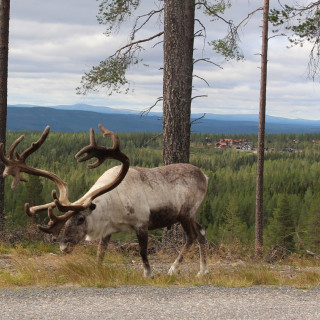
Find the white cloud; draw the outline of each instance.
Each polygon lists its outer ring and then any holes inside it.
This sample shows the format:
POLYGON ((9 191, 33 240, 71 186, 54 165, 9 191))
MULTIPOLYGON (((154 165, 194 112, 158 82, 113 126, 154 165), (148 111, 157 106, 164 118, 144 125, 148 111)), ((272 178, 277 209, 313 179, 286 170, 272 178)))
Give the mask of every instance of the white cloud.
MULTIPOLYGON (((90 0, 57 0, 53 1, 33 0, 15 0, 11 6, 9 80, 9 91, 8 100, 9 104, 27 103, 40 105, 71 104, 80 102, 105 106, 143 110, 152 105, 162 94, 162 62, 162 43, 153 49, 141 53, 142 61, 150 67, 140 66, 131 68, 128 76, 132 81, 133 93, 108 96, 105 92, 90 94, 84 97, 76 95, 75 89, 79 84, 83 73, 113 53, 116 49, 125 44, 128 38, 128 29, 110 37, 103 35, 105 27, 98 24, 95 17, 98 9, 98 2, 90 0)), ((222 64, 223 70, 201 61, 195 65, 195 74, 205 79, 210 85, 199 79, 194 80, 194 95, 208 95, 208 98, 194 99, 193 112, 230 113, 258 113, 260 78, 260 58, 259 53, 261 45, 260 26, 261 13, 257 13, 240 33, 242 49, 247 60, 243 62, 224 62, 223 58, 213 52, 206 42, 220 36, 225 29, 223 24, 215 22, 207 24, 207 40, 197 39, 196 58, 212 58, 213 63, 222 64)), ((269 44, 269 60, 267 98, 267 114, 293 118, 320 119, 318 104, 320 97, 319 85, 306 79, 309 47, 286 49, 286 38, 273 38, 269 44)), ((257 4, 246 0, 235 0, 226 18, 238 22, 257 4)), ((147 29, 140 37, 152 35, 152 29, 147 29)), ((155 20, 151 26, 158 32, 159 23, 155 20)), ((204 15, 198 15, 202 20, 204 15)), ((155 110, 159 111, 161 104, 155 110)), ((154 4, 148 1, 149 6, 154 4)))

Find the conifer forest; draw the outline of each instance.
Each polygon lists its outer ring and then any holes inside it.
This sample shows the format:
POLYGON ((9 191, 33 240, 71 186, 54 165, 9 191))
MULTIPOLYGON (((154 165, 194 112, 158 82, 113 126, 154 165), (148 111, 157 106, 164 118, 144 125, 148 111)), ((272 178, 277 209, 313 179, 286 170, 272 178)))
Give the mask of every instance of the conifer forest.
MULTIPOLYGON (((291 252, 307 249, 320 254, 320 134, 278 134, 276 135, 266 135, 265 150, 264 213, 264 243, 269 248, 282 247, 291 252)), ((222 243, 228 244, 235 243, 246 246, 254 242, 254 224, 256 181, 256 155, 257 135, 216 135, 192 134, 190 162, 202 169, 209 178, 209 187, 207 195, 198 213, 198 221, 207 231, 207 237, 210 242, 218 245, 222 243), (250 148, 242 148, 235 146, 227 146, 223 148, 217 148, 216 143, 223 140, 241 139, 246 141, 250 148)), ((88 143, 89 133, 68 133, 52 132, 39 150, 28 159, 28 165, 53 172, 68 183, 71 201, 80 198, 106 169, 118 164, 114 161, 107 161, 101 166, 92 170, 86 169, 86 164, 76 162, 74 156, 82 147, 88 143)), ((28 201, 32 205, 51 202, 51 190, 57 188, 50 180, 29 175, 29 183, 20 183, 15 191, 10 190, 11 179, 6 179, 5 194, 5 208, 6 224, 9 229, 25 228, 31 223, 47 223, 48 219, 46 211, 38 215, 34 222, 24 212, 24 203, 28 201)), ((162 138, 160 134, 142 133, 119 133, 121 150, 128 155, 132 166, 153 167, 162 165, 162 138)), ((14 132, 8 131, 7 140, 9 146, 20 134, 25 134, 25 139, 18 148, 24 149, 40 137, 40 132, 14 132)), ((107 141, 96 133, 97 143, 105 145, 107 141)))

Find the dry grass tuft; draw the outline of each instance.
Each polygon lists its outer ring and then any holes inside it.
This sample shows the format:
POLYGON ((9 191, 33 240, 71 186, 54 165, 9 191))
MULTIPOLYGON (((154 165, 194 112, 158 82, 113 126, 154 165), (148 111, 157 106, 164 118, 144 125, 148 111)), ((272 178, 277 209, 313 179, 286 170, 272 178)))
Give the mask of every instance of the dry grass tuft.
POLYGON ((0 244, 0 287, 31 286, 58 286, 91 287, 114 287, 124 285, 178 286, 208 285, 232 287, 241 287, 259 285, 281 286, 286 285, 301 288, 311 288, 320 285, 320 263, 309 257, 291 256, 287 260, 272 264, 254 260, 250 250, 241 249, 237 252, 234 247, 229 250, 225 247, 210 249, 208 254, 209 274, 201 278, 196 277, 199 267, 198 249, 194 248, 185 258, 179 274, 175 276, 168 276, 167 272, 177 253, 157 251, 149 255, 151 265, 154 272, 154 277, 150 279, 144 279, 141 260, 136 250, 125 251, 122 247, 113 245, 106 255, 102 266, 97 265, 95 259, 96 245, 78 246, 72 254, 66 255, 59 253, 58 246, 39 242, 13 246, 0 244))

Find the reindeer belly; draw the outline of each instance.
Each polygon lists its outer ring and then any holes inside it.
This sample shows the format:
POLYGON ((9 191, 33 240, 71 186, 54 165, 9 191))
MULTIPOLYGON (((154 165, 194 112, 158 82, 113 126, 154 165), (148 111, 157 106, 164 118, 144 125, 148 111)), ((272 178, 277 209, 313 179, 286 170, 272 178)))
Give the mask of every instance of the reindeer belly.
POLYGON ((160 207, 157 209, 151 209, 150 212, 148 225, 148 229, 151 230, 167 227, 172 225, 178 221, 178 218, 179 214, 173 207, 169 206, 162 206, 164 207, 160 207))

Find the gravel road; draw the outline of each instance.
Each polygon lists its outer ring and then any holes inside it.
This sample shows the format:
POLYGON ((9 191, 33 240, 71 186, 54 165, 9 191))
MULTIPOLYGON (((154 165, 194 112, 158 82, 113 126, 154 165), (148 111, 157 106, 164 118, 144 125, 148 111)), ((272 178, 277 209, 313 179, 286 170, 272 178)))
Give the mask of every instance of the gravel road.
POLYGON ((275 288, 270 287, 226 288, 208 286, 184 288, 172 287, 164 288, 125 286, 124 287, 99 289, 95 288, 67 289, 53 288, 45 289, 41 288, 11 289, 0 290, 0 319, 17 319, 21 320, 28 319, 54 320, 91 319, 95 320, 104 319, 128 319, 132 320, 139 319, 143 320, 162 319, 225 319, 300 319, 320 319, 320 288, 309 290, 299 290, 287 287, 275 288))

